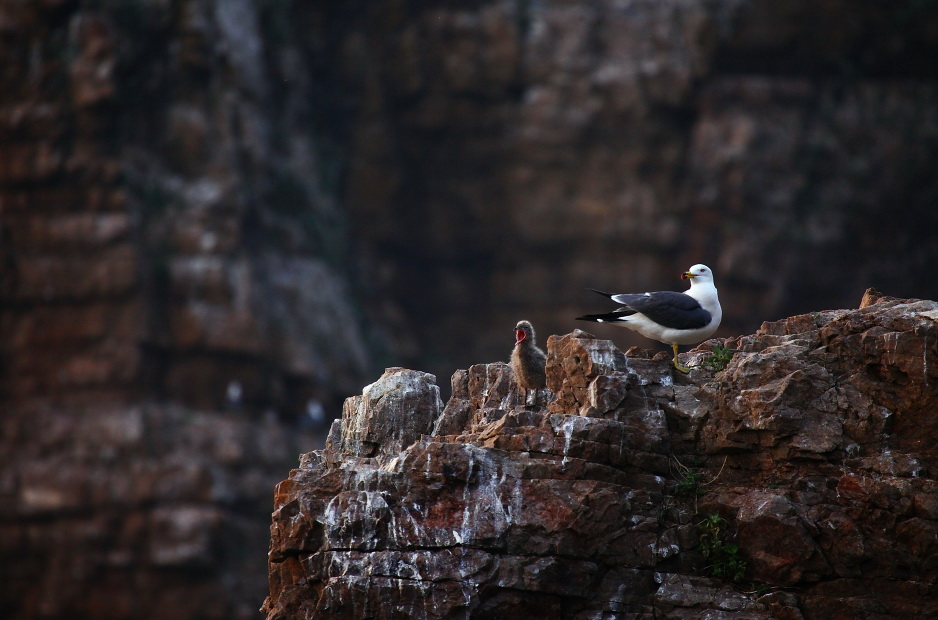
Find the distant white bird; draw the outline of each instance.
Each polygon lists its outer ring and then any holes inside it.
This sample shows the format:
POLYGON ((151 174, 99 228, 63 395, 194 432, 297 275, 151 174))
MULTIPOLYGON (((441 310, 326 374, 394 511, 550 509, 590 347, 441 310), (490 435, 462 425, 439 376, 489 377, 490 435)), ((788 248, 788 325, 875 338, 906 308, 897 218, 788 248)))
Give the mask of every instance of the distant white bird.
POLYGON ((226 397, 230 406, 235 407, 239 406, 241 403, 243 392, 241 384, 236 380, 231 380, 226 389, 226 397))
POLYGON ((306 408, 306 413, 309 421, 315 425, 320 425, 325 422, 326 414, 325 409, 321 402, 318 399, 312 398, 307 401, 306 408))
POLYGON ((722 318, 722 311, 714 283, 712 271, 706 265, 696 264, 681 275, 681 279, 689 279, 691 287, 683 293, 669 291, 634 294, 613 294, 591 289, 624 306, 615 311, 603 314, 593 314, 576 317, 580 320, 619 325, 637 332, 648 338, 672 345, 674 354, 673 363, 675 368, 685 373, 689 370, 678 363, 678 345, 698 344, 712 335, 719 326, 722 318))

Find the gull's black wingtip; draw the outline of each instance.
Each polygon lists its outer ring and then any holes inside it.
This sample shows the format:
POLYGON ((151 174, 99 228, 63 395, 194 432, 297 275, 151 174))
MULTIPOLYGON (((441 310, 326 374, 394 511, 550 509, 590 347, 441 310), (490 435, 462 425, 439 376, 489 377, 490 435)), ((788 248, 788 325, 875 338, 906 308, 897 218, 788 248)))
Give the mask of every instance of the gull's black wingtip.
POLYGON ((588 288, 586 289, 604 296, 608 298, 611 298, 614 294, 592 288, 588 288))
POLYGON ((583 315, 575 318, 579 320, 601 323, 607 323, 621 321, 634 314, 634 311, 628 310, 619 310, 607 313, 583 315))
POLYGON ((576 320, 595 322, 600 323, 617 320, 623 316, 619 313, 613 312, 614 313, 593 314, 576 317, 576 320))

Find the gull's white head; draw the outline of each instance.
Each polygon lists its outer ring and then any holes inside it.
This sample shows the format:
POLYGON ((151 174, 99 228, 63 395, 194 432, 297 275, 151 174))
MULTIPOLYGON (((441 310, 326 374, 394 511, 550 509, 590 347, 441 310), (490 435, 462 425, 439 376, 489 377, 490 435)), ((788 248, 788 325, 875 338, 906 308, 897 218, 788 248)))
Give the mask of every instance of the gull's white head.
POLYGON ((688 279, 691 281, 691 285, 707 283, 713 283, 713 274, 711 269, 705 265, 701 264, 696 264, 688 269, 687 271, 681 274, 681 279, 688 279))

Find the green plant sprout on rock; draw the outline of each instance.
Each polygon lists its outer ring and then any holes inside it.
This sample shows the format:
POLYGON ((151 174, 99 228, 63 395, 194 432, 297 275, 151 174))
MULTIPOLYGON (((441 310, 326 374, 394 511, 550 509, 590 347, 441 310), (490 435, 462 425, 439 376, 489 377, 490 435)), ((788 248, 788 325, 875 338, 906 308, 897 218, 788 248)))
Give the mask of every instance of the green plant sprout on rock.
POLYGON ((714 371, 719 371, 725 369, 733 356, 734 352, 728 348, 724 347, 714 346, 710 355, 702 362, 702 366, 707 369, 714 371))
POLYGON ((675 494, 680 496, 695 497, 702 495, 704 491, 701 487, 702 477, 700 473, 692 469, 688 469, 678 474, 680 476, 675 484, 675 494))
POLYGON ((735 582, 741 581, 748 565, 739 555, 739 546, 725 541, 725 529, 727 522, 718 514, 714 513, 706 516, 698 525, 700 529, 700 541, 701 551, 705 558, 711 561, 709 568, 711 576, 735 582))

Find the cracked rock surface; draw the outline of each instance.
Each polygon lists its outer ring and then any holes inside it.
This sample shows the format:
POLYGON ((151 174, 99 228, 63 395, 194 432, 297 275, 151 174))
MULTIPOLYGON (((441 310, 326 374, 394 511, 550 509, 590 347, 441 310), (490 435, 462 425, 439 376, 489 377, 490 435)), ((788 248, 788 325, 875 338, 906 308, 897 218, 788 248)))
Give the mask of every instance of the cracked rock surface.
POLYGON ((530 405, 514 390, 507 363, 480 364, 454 374, 452 400, 443 408, 432 374, 395 368, 349 401, 324 450, 303 455, 300 465, 276 489, 270 557, 270 595, 263 607, 269 618, 378 618, 549 617, 560 618, 836 618, 919 618, 938 613, 938 484, 935 480, 938 432, 933 413, 938 402, 938 302, 886 298, 870 290, 858 309, 815 313, 766 324, 754 335, 705 343, 684 357, 695 369, 687 376, 673 376, 669 361, 624 354, 609 342, 580 331, 548 339, 548 388, 530 405), (713 514, 725 520, 725 544, 736 545, 746 573, 735 583, 712 576, 713 561, 701 554, 700 523, 713 514), (702 364, 716 344, 736 351, 725 370, 705 370, 702 364), (375 443, 366 451, 348 439, 354 433, 375 443))

